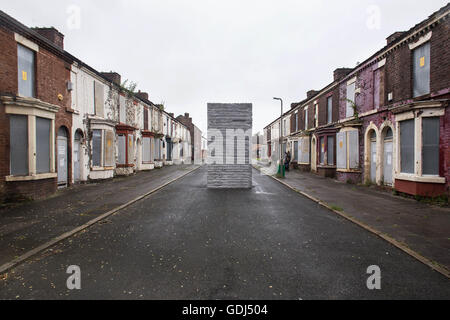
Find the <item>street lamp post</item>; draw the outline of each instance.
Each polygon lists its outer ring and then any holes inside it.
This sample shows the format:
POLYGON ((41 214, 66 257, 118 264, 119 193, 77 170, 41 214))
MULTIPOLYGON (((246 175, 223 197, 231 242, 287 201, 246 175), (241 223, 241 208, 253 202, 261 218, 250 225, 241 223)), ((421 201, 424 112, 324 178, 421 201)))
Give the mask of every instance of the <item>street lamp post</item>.
POLYGON ((274 97, 273 99, 281 102, 281 107, 280 126, 279 146, 280 152, 279 150, 280 157, 279 162, 279 166, 278 173, 283 177, 285 176, 285 172, 284 167, 282 161, 283 163, 282 143, 283 139, 282 136, 283 130, 282 132, 283 127, 283 123, 282 125, 283 119, 283 100, 280 98, 274 97))

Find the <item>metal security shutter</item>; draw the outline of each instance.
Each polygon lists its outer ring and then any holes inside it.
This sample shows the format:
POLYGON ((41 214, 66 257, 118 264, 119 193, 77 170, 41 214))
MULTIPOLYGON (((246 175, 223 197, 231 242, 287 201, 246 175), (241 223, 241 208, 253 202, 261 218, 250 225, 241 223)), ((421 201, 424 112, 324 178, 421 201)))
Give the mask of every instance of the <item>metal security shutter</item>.
POLYGON ((105 166, 110 167, 114 166, 114 132, 111 130, 106 130, 105 133, 105 149, 104 147, 105 153, 105 166))
POLYGON ((332 136, 328 136, 327 139, 327 164, 331 166, 332 165, 334 165, 334 137, 332 136))
POLYGON ((431 118, 422 118, 422 139, 423 143, 422 156, 422 168, 423 174, 430 175, 439 175, 439 141, 440 135, 439 131, 440 127, 440 117, 433 117, 431 118))
POLYGON ((27 97, 34 97, 35 90, 34 86, 35 80, 35 53, 31 50, 19 44, 18 45, 18 94, 27 97))
POLYGON ((145 163, 149 163, 151 160, 151 139, 148 137, 144 137, 143 140, 143 162, 145 163))
POLYGON ((10 115, 10 175, 29 175, 28 160, 28 117, 23 115, 10 115))
POLYGON ((102 84, 98 82, 94 81, 94 87, 95 107, 95 115, 102 117, 104 117, 104 88, 102 84))
POLYGON ((352 169, 358 169, 359 167, 359 132, 355 130, 356 131, 348 131, 348 138, 349 158, 349 168, 352 169))
POLYGON ((101 166, 102 148, 102 130, 93 130, 92 145, 92 156, 93 166, 95 167, 99 167, 101 166))
POLYGON ((403 121, 400 122, 400 146, 401 168, 401 173, 414 173, 414 167, 415 157, 414 153, 415 135, 415 119, 403 121))
MULTIPOLYGON (((36 167, 37 173, 46 173, 50 172, 50 140, 51 120, 43 118, 36 117, 36 167)), ((67 152, 67 150, 60 150, 62 151, 67 152)))
POLYGON ((413 55, 413 91, 414 97, 421 96, 430 93, 430 44, 429 42, 415 49, 413 55))
POLYGON ((118 138, 118 164, 125 164, 126 162, 126 136, 124 135, 119 135, 118 138))
POLYGON ((374 77, 374 86, 373 93, 374 109, 378 109, 380 106, 380 100, 381 96, 380 95, 381 77, 381 73, 382 69, 380 68, 376 70, 375 69, 373 79, 374 77))
POLYGON ((347 137, 346 132, 340 132, 338 133, 337 134, 337 168, 340 169, 347 169, 347 137))

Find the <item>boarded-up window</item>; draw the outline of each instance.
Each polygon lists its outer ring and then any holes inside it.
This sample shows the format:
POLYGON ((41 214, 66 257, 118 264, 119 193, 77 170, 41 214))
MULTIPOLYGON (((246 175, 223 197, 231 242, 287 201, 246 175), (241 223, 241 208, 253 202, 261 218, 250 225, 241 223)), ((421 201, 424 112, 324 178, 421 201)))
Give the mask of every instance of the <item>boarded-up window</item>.
POLYGON ((355 102, 355 98, 356 82, 352 82, 354 83, 347 85, 347 92, 346 99, 347 97, 346 110, 346 117, 350 117, 354 116, 354 110, 353 105, 355 102))
POLYGON ((337 134, 337 168, 340 169, 347 169, 347 136, 346 132, 340 132, 338 133, 337 134))
POLYGON ((401 168, 401 173, 414 173, 414 152, 415 136, 415 132, 414 128, 415 124, 414 118, 410 120, 402 121, 400 123, 400 146, 401 168))
POLYGON ((423 145, 422 154, 422 173, 426 175, 439 175, 439 141, 440 135, 439 131, 440 127, 440 117, 433 117, 429 118, 422 118, 422 141, 423 145))
POLYGON ((148 163, 151 162, 151 138, 149 137, 144 137, 143 140, 143 161, 144 163, 148 163))
POLYGON ((326 164, 325 163, 325 138, 323 137, 321 137, 319 141, 320 145, 319 146, 319 163, 322 165, 326 164))
POLYGON ((327 164, 331 166, 334 165, 334 137, 332 136, 328 136, 327 139, 327 164))
POLYGON ((310 162, 310 144, 309 137, 305 137, 300 139, 299 161, 300 163, 307 164, 310 162))
POLYGON ((128 144, 127 148, 128 160, 127 158, 128 162, 126 163, 130 164, 133 163, 134 159, 134 140, 133 135, 128 135, 128 144))
POLYGON ((373 88, 373 93, 374 109, 376 109, 380 107, 381 93, 381 77, 382 69, 380 68, 376 70, 375 69, 373 77, 374 81, 373 88))
POLYGON ((105 157, 105 163, 104 165, 108 167, 112 167, 114 164, 114 132, 111 130, 106 130, 105 133, 105 145, 104 149, 105 157))
POLYGON ((23 115, 10 115, 10 175, 29 175, 28 160, 28 117, 23 115))
POLYGON ((332 97, 328 97, 327 102, 327 124, 332 123, 332 97))
POLYGON ((155 159, 156 159, 160 160, 161 158, 161 152, 160 139, 156 138, 154 140, 155 150, 154 148, 155 152, 155 155, 154 153, 155 159))
POLYGON ((50 172, 50 140, 51 120, 43 118, 36 117, 36 167, 37 173, 46 173, 50 172))
POLYGON ((35 97, 35 53, 31 50, 19 44, 18 45, 18 94, 27 97, 35 97))
POLYGON ((94 101, 95 111, 95 115, 100 117, 104 117, 104 88, 102 84, 98 82, 94 81, 94 101))
POLYGON ((148 130, 148 112, 147 108, 143 107, 143 113, 144 117, 143 115, 144 125, 144 130, 148 130))
POLYGON ((414 97, 421 96, 430 93, 430 44, 429 42, 413 50, 413 91, 414 97))
POLYGON ((119 115, 119 122, 122 123, 126 123, 126 100, 124 96, 120 96, 119 115))
POLYGON ((118 138, 118 164, 125 164, 126 162, 126 136, 124 135, 119 135, 118 138))
POLYGON ((101 167, 102 165, 101 161, 102 159, 102 130, 93 130, 92 143, 92 158, 93 166, 96 167, 101 167))
POLYGON ((358 169, 359 167, 359 132, 355 130, 353 131, 349 131, 347 132, 348 136, 348 143, 349 165, 349 169, 358 169))

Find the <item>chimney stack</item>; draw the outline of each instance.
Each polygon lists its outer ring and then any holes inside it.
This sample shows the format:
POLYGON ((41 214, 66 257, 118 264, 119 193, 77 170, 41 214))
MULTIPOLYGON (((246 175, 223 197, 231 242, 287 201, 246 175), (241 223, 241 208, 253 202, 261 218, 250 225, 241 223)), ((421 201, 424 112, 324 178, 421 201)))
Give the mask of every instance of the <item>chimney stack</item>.
POLYGON ((353 69, 351 68, 339 68, 334 71, 334 80, 335 82, 340 80, 342 79, 350 73, 353 69))
POLYGON ((316 95, 318 92, 319 94, 319 91, 311 90, 307 92, 307 99, 309 99, 316 95))
POLYGON ((149 94, 146 92, 141 92, 139 89, 138 93, 135 93, 136 96, 141 99, 145 100, 149 100, 149 94))
POLYGON ((403 31, 399 31, 397 32, 396 32, 392 34, 388 37, 387 37, 386 41, 387 39, 387 45, 388 45, 395 41, 402 36, 405 32, 403 31))
POLYGON ((119 74, 115 72, 101 72, 102 75, 110 81, 120 86, 121 84, 121 78, 120 74, 119 74))
POLYGON ((35 27, 31 29, 33 30, 50 41, 55 45, 61 49, 64 50, 64 35, 54 28, 55 27, 45 28, 35 27))

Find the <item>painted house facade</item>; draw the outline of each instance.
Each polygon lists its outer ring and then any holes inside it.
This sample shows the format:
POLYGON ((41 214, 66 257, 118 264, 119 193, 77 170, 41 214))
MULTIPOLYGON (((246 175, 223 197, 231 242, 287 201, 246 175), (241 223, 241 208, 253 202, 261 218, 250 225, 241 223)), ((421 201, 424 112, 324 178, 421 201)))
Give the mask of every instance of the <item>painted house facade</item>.
MULTIPOLYGON (((283 137, 292 142, 288 146, 296 156, 292 159, 295 167, 346 182, 367 183, 390 186, 401 192, 414 195, 433 196, 449 193, 450 141, 449 102, 450 95, 449 32, 450 5, 447 5, 406 32, 396 32, 387 38, 387 45, 355 68, 335 69, 333 82, 321 90, 308 92, 307 99, 299 103, 295 103, 285 116, 291 116, 291 132, 283 137)), ((264 129, 267 141, 273 143, 273 123, 264 129)))
POLYGON ((53 28, 29 28, 0 11, 0 44, 2 52, 0 62, 0 201, 28 198, 40 198, 55 192, 57 188, 94 180, 110 179, 116 176, 133 174, 137 172, 173 164, 174 157, 180 165, 190 156, 191 141, 187 127, 165 112, 163 106, 153 104, 145 92, 131 92, 122 86, 120 74, 112 72, 99 72, 64 50, 64 36, 53 28))

